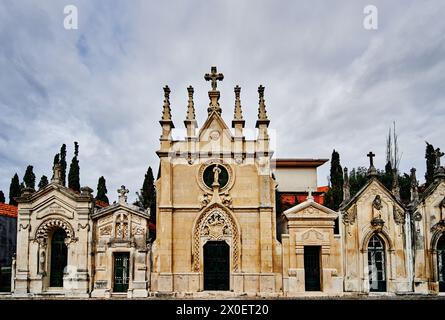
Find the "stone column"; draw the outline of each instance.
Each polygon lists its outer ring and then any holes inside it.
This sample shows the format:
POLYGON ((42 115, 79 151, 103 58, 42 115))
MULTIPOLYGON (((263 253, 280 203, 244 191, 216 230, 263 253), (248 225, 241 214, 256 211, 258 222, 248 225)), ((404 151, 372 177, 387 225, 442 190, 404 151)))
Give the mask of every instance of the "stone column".
POLYGON ((20 204, 18 215, 17 230, 17 245, 16 264, 16 268, 15 289, 13 293, 14 296, 27 296, 29 291, 28 283, 29 277, 29 241, 31 229, 31 212, 27 204, 20 204))

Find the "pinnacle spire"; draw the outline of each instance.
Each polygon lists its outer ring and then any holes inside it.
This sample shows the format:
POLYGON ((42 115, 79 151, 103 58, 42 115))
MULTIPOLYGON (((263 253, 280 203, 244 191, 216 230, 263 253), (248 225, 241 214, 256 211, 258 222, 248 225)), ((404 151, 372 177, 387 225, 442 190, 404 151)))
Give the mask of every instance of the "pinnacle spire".
POLYGON ((162 121, 170 121, 172 120, 170 103, 169 98, 170 92, 171 92, 169 87, 167 85, 163 88, 164 92, 164 100, 162 116, 162 121))
POLYGON ((187 88, 189 100, 188 101, 187 113, 186 120, 190 121, 194 121, 195 119, 195 111, 193 97, 194 90, 192 86, 190 86, 187 88))
POLYGON ((245 121, 243 118, 240 96, 241 87, 237 85, 236 85, 234 89, 235 95, 235 100, 234 117, 232 121, 232 127, 234 128, 238 128, 238 130, 242 130, 243 127, 244 129, 245 121))
POLYGON ((349 181, 348 168, 346 167, 344 167, 344 176, 343 181, 344 179, 343 186, 343 201, 345 202, 349 200, 350 198, 350 185, 349 181))
POLYGON ((395 167, 393 170, 393 177, 392 188, 392 192, 396 199, 400 200, 400 189, 398 179, 398 171, 395 167))
POLYGON ((241 108, 240 95, 241 87, 238 86, 240 85, 236 85, 234 89, 235 95, 235 105, 234 116, 234 120, 243 120, 242 110, 241 108))
POLYGON ((259 98, 258 117, 256 125, 257 128, 260 124, 266 124, 267 127, 269 123, 269 121, 267 115, 265 102, 264 95, 264 86, 260 85, 258 88, 259 98))

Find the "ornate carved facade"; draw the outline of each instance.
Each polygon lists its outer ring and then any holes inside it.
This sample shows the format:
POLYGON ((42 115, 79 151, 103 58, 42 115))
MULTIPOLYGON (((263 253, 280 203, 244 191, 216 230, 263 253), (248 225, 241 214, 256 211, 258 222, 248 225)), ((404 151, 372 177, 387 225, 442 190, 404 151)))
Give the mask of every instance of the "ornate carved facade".
MULTIPOLYGON (((60 183, 60 167, 55 166, 53 182, 38 192, 24 191, 20 198, 17 227, 17 254, 13 277, 13 296, 57 295, 87 297, 109 297, 116 295, 143 297, 160 293, 200 296, 216 290, 221 295, 301 296, 315 293, 328 295, 384 293, 399 294, 414 292, 426 294, 445 292, 445 169, 437 163, 434 183, 419 197, 415 175, 413 171, 410 205, 401 203, 397 182, 389 191, 376 177, 377 171, 373 164, 374 153, 367 154, 371 160, 367 184, 351 198, 346 169, 344 183, 344 201, 337 213, 316 202, 310 190, 308 197, 284 211, 280 225, 277 229, 276 191, 281 185, 287 193, 295 183, 300 191, 316 187, 316 170, 299 175, 289 169, 297 164, 315 168, 325 163, 325 159, 278 159, 272 162, 273 152, 270 147, 269 126, 263 86, 258 87, 259 98, 256 139, 246 139, 239 86, 234 87, 235 98, 232 129, 223 121, 217 85, 224 77, 213 67, 205 79, 212 82, 207 118, 198 132, 192 87, 187 88, 188 100, 185 124, 186 138, 173 141, 169 86, 164 87, 164 100, 161 124, 159 177, 156 182, 156 205, 157 237, 153 240, 149 227, 150 213, 127 203, 127 188, 119 188, 119 202, 104 208, 97 207, 89 188, 85 187, 77 194, 60 183), (279 174, 272 164, 279 163, 281 167, 279 174)), ((316 199, 322 199, 319 191, 316 199)))

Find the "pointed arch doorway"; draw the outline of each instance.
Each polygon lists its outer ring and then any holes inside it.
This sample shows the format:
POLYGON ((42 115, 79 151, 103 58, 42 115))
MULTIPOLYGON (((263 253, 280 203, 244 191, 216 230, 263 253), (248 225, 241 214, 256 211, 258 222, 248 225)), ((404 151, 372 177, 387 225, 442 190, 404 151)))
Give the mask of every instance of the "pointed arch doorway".
POLYGON ((51 257, 50 264, 51 262, 50 273, 50 287, 63 287, 63 282, 64 270, 67 265, 67 246, 65 243, 65 239, 67 236, 66 232, 63 229, 59 228, 54 231, 52 236, 51 243, 51 257))
POLYGON ((386 276, 385 247, 384 243, 380 237, 375 234, 373 234, 368 243, 368 262, 369 282, 370 292, 386 292, 386 276))
POLYGON ((230 246, 224 241, 207 241, 204 247, 203 254, 204 252, 204 290, 219 290, 226 291, 230 289, 230 246))

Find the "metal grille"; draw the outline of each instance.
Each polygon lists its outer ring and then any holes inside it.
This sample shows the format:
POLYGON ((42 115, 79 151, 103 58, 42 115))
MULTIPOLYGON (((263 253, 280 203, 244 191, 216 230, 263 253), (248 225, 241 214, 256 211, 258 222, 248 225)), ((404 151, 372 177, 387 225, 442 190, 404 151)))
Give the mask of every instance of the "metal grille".
POLYGON ((114 258, 114 292, 125 292, 128 290, 129 274, 129 253, 115 253, 114 258))

